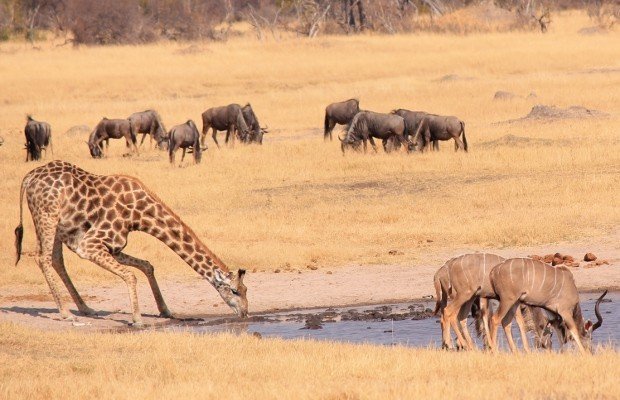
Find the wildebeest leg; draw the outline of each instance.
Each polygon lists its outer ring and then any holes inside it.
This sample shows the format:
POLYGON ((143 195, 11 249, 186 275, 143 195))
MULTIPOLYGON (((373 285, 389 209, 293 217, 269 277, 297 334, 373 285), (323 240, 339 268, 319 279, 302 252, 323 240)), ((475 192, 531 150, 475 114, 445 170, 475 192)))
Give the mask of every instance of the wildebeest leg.
POLYGON ((455 153, 460 148, 464 150, 465 150, 465 148, 464 144, 458 136, 456 136, 454 137, 455 143, 455 153))
POLYGON ((375 143, 373 138, 370 135, 368 139, 369 140, 371 145, 372 145, 374 152, 377 153, 377 147, 375 143))
MULTIPOLYGON (((143 135, 140 143, 140 147, 142 147, 143 144, 148 133, 143 133, 143 135)), ((149 146, 153 145, 152 144, 152 137, 150 140, 149 146)))
MULTIPOLYGON (((218 148, 220 148, 220 146, 217 140, 217 129, 214 127, 212 127, 213 133, 212 132, 212 137, 218 148)), ((203 145, 204 148, 205 141, 203 141, 202 146, 203 145)))
POLYGON ((330 118, 329 120, 328 118, 327 128, 324 133, 324 142, 325 140, 326 142, 328 135, 331 142, 332 140, 332 132, 336 124, 336 122, 330 118))
POLYGON ((433 146, 432 147, 433 151, 439 151, 439 147, 438 140, 433 140, 432 143, 433 146))
POLYGON ((184 148, 186 147, 182 148, 182 156, 181 163, 183 163, 186 152, 186 148, 184 148))

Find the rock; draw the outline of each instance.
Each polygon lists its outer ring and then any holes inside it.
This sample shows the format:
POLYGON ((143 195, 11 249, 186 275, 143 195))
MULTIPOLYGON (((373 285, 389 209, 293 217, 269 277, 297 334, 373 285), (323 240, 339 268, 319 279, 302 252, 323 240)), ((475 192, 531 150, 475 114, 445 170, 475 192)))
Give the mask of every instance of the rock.
POLYGON ((543 261, 546 263, 551 264, 553 262, 554 256, 553 254, 548 254, 544 256, 543 261))
POLYGON ((333 271, 327 271, 326 274, 330 274, 331 276, 332 272, 333 271))
POLYGON ((279 273, 282 271, 280 269, 276 269, 275 271, 274 269, 274 273, 279 273))
POLYGON ((515 98, 518 97, 516 94, 510 92, 504 91, 497 91, 494 95, 494 100, 510 100, 515 98))
POLYGON ((575 261, 573 257, 569 255, 564 255, 563 258, 565 264, 569 264, 574 262, 575 261))
POLYGON ((543 257, 542 257, 538 255, 530 255, 529 258, 530 258, 537 261, 543 261, 543 257))
POLYGON ((317 266, 311 265, 307 265, 307 268, 311 270, 317 270, 318 268, 317 266))
POLYGON ((587 262, 594 261, 598 258, 592 253, 586 253, 584 257, 584 261, 589 261, 587 262))
POLYGON ((261 339, 262 337, 262 335, 258 332, 252 332, 252 336, 258 339, 261 339))
POLYGON ((401 251, 397 250, 390 250, 388 253, 388 254, 393 255, 402 255, 405 254, 401 251))

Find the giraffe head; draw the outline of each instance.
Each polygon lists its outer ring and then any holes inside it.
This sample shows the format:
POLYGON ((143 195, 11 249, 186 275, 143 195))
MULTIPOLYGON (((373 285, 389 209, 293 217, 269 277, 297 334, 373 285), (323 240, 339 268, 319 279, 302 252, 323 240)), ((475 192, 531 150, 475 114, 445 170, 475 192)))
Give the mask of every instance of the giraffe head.
POLYGON ((243 278, 246 271, 240 268, 236 273, 232 272, 225 273, 218 269, 214 269, 214 280, 213 282, 215 287, 223 299, 239 316, 243 318, 247 317, 248 311, 247 288, 243 283, 243 278))

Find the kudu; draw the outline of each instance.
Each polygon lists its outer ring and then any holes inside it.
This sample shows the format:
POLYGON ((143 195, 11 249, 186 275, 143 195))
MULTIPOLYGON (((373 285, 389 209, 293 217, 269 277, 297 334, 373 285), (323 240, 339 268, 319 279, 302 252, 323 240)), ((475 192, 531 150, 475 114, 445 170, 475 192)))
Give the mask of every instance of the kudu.
MULTIPOLYGON (((541 307, 559 316, 582 353, 590 350, 592 332, 601 326, 602 318, 598 309, 600 303, 606 292, 599 298, 595 307, 597 322, 593 325, 591 321, 584 321, 579 301, 579 296, 572 273, 567 267, 561 266, 554 267, 541 261, 528 258, 512 258, 504 261, 495 266, 490 274, 490 282, 500 301, 499 308, 496 314, 491 318, 490 327, 490 340, 493 351, 497 351, 497 332, 500 322, 507 334, 507 329, 515 315, 520 303, 537 307, 541 307)), ((514 344, 509 341, 511 351, 516 351, 514 344)))
MULTIPOLYGON (((475 316, 477 334, 483 337, 485 345, 489 346, 489 317, 492 313, 489 300, 497 297, 489 282, 489 274, 494 266, 504 261, 504 258, 494 254, 484 253, 472 253, 450 259, 437 271, 434 277, 434 284, 437 294, 435 313, 441 313, 442 343, 443 348, 452 348, 452 342, 450 334, 450 328, 455 330, 459 347, 467 349, 473 349, 474 345, 466 323, 470 311, 475 301, 479 301, 479 311, 475 316)), ((544 310, 537 308, 524 307, 522 316, 521 309, 517 311, 517 321, 521 334, 524 348, 529 352, 529 344, 526 334, 528 330, 534 333, 536 347, 549 348, 551 332, 546 323, 540 324, 544 319, 544 310)), ((513 341, 512 336, 509 332, 509 341, 513 341)))
POLYGON ((53 150, 51 134, 51 127, 49 123, 41 121, 36 121, 29 114, 27 117, 27 122, 24 130, 26 141, 26 161, 35 161, 41 159, 41 152, 49 146, 53 154, 53 150))
POLYGON ((345 125, 348 127, 351 122, 357 113, 360 111, 358 99, 353 98, 345 101, 333 103, 328 105, 325 110, 324 127, 324 140, 326 140, 329 135, 329 139, 332 140, 332 132, 336 124, 345 125))

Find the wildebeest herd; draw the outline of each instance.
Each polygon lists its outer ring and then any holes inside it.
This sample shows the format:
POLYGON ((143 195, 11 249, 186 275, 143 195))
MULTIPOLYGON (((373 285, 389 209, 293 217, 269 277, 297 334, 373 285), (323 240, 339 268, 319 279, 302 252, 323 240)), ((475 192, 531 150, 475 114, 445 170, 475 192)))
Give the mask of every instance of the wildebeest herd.
MULTIPOLYGON (((167 131, 158 112, 152 109, 134 113, 124 119, 114 119, 102 118, 90 134, 87 142, 90 154, 94 158, 102 158, 107 151, 110 139, 125 139, 128 148, 137 154, 147 135, 157 148, 168 151, 170 163, 174 163, 174 154, 179 149, 183 149, 182 162, 187 149, 194 154, 195 163, 200 162, 202 152, 208 148, 206 137, 212 129, 212 138, 219 149, 217 135, 218 131, 226 131, 225 144, 232 143, 237 140, 243 143, 263 144, 263 134, 268 133, 267 127, 262 127, 250 103, 243 106, 236 104, 210 108, 202 113, 202 130, 200 135, 195 123, 191 119, 167 131), (139 146, 137 142, 137 134, 143 134, 139 146), (200 136, 200 141, 195 140, 196 135, 200 136)), ((439 150, 438 141, 454 139, 456 149, 468 150, 464 122, 453 116, 442 116, 421 111, 412 111, 404 109, 396 109, 387 114, 359 109, 359 99, 351 99, 330 104, 325 108, 324 130, 324 139, 332 139, 332 133, 336 125, 345 125, 346 131, 344 139, 339 137, 343 154, 347 148, 358 150, 361 144, 366 152, 368 141, 376 152, 375 139, 381 140, 385 151, 390 152, 403 147, 408 152, 415 150, 424 151, 432 145, 433 150, 439 150)), ((48 123, 34 120, 29 114, 25 129, 27 160, 39 160, 42 152, 51 146, 51 128, 48 123)))
POLYGON ((350 99, 345 101, 333 103, 326 107, 324 125, 324 139, 332 139, 332 132, 336 124, 344 125, 347 129, 344 139, 339 137, 343 154, 348 146, 357 150, 361 141, 365 152, 369 141, 375 151, 377 150, 373 139, 380 139, 386 152, 398 149, 402 144, 407 151, 416 150, 425 151, 432 142, 433 150, 439 150, 438 141, 454 139, 455 143, 455 150, 461 149, 468 151, 464 122, 453 116, 443 116, 420 111, 412 111, 404 109, 396 109, 386 114, 359 109, 359 99, 350 99))
MULTIPOLYGON (((127 147, 137 154, 147 135, 150 136, 150 143, 155 142, 155 146, 162 150, 168 150, 170 163, 174 163, 175 153, 178 149, 183 149, 182 161, 184 159, 186 150, 193 152, 196 164, 200 162, 202 151, 207 150, 206 136, 210 128, 213 130, 212 137, 218 148, 217 131, 226 131, 225 143, 233 142, 237 139, 244 143, 262 144, 264 134, 269 132, 267 127, 261 127, 252 105, 248 103, 243 107, 238 104, 231 104, 226 106, 207 109, 202 115, 203 126, 202 131, 202 138, 198 140, 200 135, 196 126, 192 120, 187 120, 184 124, 176 125, 167 132, 158 111, 148 110, 131 114, 128 118, 120 119, 110 119, 103 117, 90 134, 87 143, 90 154, 93 158, 102 158, 107 151, 110 139, 125 139, 127 147), (139 145, 137 143, 137 134, 143 135, 139 145)), ((46 122, 36 121, 28 114, 25 130, 27 157, 26 161, 41 159, 41 151, 46 151, 47 147, 51 147, 51 126, 46 122)))

